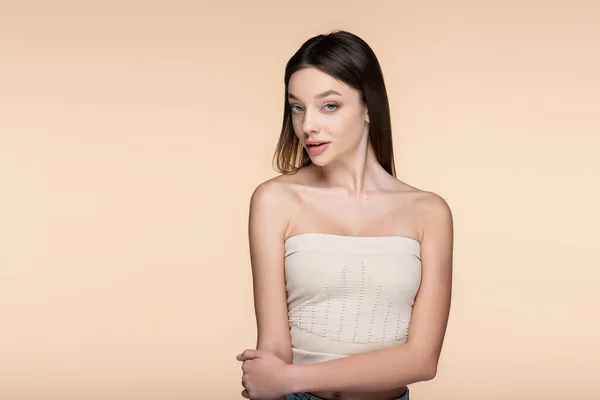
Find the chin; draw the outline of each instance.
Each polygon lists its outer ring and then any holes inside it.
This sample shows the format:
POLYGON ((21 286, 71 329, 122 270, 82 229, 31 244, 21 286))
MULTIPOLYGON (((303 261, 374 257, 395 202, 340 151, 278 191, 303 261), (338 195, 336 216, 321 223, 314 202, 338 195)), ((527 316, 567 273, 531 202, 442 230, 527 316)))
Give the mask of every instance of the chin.
POLYGON ((316 166, 322 167, 326 166, 331 163, 332 160, 328 157, 313 157, 315 158, 311 158, 311 162, 316 166))

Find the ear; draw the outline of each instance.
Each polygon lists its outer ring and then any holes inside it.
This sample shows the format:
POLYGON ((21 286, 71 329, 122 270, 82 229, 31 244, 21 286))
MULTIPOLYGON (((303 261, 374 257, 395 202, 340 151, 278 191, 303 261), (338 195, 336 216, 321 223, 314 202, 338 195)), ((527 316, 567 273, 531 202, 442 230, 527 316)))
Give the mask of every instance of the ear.
POLYGON ((370 120, 368 110, 365 115, 365 121, 368 123, 370 123, 370 120))

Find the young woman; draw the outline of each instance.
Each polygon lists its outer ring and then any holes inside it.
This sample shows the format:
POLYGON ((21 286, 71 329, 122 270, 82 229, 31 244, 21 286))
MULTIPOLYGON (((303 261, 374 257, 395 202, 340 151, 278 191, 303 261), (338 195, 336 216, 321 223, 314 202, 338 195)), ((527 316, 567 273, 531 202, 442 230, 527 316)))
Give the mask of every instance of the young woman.
POLYGON ((418 189, 397 179, 395 174, 389 106, 379 62, 370 47, 359 37, 343 30, 308 39, 288 62, 285 72, 285 101, 283 126, 275 154, 278 176, 258 185, 250 199, 249 236, 258 337, 256 349, 248 349, 236 357, 242 364, 242 396, 251 399, 311 400, 320 399, 370 400, 409 399, 408 384, 432 379, 435 375, 448 320, 451 298, 453 227, 451 211, 445 200, 435 193, 418 189))

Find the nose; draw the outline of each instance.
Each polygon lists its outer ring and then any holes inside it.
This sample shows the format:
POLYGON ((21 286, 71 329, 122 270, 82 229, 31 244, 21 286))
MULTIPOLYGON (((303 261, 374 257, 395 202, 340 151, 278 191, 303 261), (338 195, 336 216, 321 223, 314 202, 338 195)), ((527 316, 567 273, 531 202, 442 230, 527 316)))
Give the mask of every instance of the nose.
POLYGON ((316 131, 316 119, 312 112, 306 109, 303 115, 302 128, 304 133, 308 134, 312 133, 316 131))

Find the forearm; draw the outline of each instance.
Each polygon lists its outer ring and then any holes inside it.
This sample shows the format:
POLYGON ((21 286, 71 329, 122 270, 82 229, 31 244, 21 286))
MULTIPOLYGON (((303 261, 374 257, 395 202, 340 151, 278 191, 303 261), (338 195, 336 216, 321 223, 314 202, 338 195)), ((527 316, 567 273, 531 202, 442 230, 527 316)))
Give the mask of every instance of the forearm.
POLYGON ((268 351, 277 357, 282 360, 287 364, 292 364, 293 360, 292 349, 290 344, 270 343, 256 343, 256 350, 263 350, 268 351))
POLYGON ((391 348, 358 354, 335 360, 312 364, 298 365, 292 365, 290 371, 290 389, 296 392, 325 391, 354 391, 358 392, 383 391, 426 380, 432 379, 435 374, 436 363, 419 353, 408 345, 400 345, 391 348))

